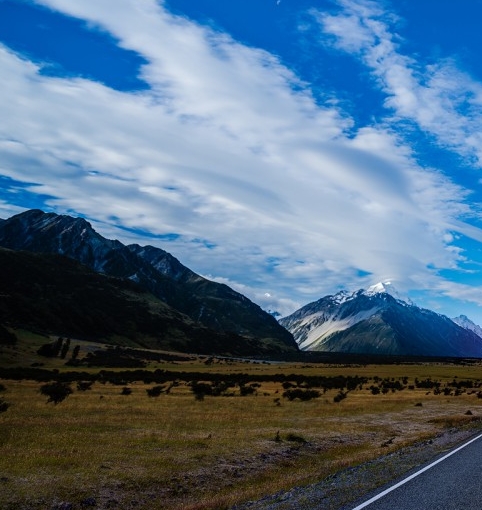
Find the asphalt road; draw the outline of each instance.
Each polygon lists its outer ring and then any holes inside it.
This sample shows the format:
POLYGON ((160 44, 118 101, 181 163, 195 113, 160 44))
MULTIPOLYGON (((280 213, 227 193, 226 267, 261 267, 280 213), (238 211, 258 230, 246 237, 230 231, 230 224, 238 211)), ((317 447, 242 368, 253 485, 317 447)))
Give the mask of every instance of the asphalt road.
POLYGON ((482 510, 482 434, 468 442, 443 455, 430 464, 422 467, 409 476, 390 486, 382 488, 379 493, 371 496, 366 501, 359 501, 352 505, 353 510, 482 510))

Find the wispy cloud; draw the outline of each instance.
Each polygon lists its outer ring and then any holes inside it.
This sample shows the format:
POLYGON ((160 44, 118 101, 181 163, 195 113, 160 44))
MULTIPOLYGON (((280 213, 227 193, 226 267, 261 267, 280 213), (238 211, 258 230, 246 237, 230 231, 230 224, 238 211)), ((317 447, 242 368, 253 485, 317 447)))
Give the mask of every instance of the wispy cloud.
MULTIPOLYGON (((457 267, 463 257, 454 247, 450 231, 464 226, 463 217, 474 213, 466 203, 466 191, 438 171, 420 167, 404 138, 385 126, 355 126, 349 115, 332 104, 321 105, 313 98, 309 85, 303 82, 277 58, 263 50, 242 45, 229 36, 170 13, 163 4, 152 0, 118 0, 114 12, 111 0, 37 0, 40 4, 86 21, 92 29, 107 30, 123 47, 137 52, 146 62, 140 73, 150 89, 123 93, 87 79, 42 76, 40 66, 0 46, 0 69, 4 84, 0 100, 0 173, 21 182, 38 183, 29 190, 51 197, 46 206, 95 218, 97 227, 106 235, 124 240, 142 242, 134 233, 143 230, 155 235, 176 234, 159 244, 197 272, 228 282, 268 308, 281 307, 283 312, 344 286, 355 288, 384 279, 395 280, 402 291, 416 286, 437 287, 439 268, 457 267)), ((476 146, 463 145, 461 128, 435 128, 440 121, 419 110, 425 96, 436 104, 449 94, 435 78, 452 87, 440 71, 429 73, 432 86, 419 84, 414 61, 399 54, 388 28, 389 18, 371 2, 346 2, 342 15, 316 15, 324 31, 331 33, 337 46, 360 56, 381 82, 396 115, 425 122, 441 140, 474 155, 476 146)))
POLYGON ((359 58, 371 71, 381 89, 387 96, 385 106, 393 110, 396 118, 411 121, 417 124, 419 128, 435 137, 439 144, 457 152, 478 166, 482 167, 482 137, 479 127, 482 121, 482 85, 458 67, 454 59, 447 57, 443 60, 424 63, 417 61, 411 56, 403 54, 403 41, 397 34, 397 18, 381 8, 379 4, 369 0, 337 0, 340 9, 337 14, 330 14, 313 10, 313 14, 320 24, 324 33, 333 37, 328 43, 359 58))

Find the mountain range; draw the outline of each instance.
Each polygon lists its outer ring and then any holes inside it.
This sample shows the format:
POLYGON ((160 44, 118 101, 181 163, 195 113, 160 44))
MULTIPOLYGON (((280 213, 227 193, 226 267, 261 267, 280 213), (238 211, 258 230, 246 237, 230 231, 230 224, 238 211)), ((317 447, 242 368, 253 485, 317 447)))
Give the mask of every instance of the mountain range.
POLYGON ((482 357, 482 338, 477 334, 476 325, 467 319, 466 321, 459 320, 459 324, 445 316, 426 309, 420 308, 396 295, 394 289, 382 284, 378 284, 366 290, 359 290, 353 293, 342 291, 334 295, 326 296, 317 301, 307 304, 292 314, 280 320, 280 323, 292 333, 301 350, 314 351, 411 356, 482 357))
MULTIPOLYGON (((66 265, 59 263, 59 256, 72 259, 83 265, 86 269, 69 267, 70 276, 66 277, 68 281, 73 278, 72 273, 89 271, 109 279, 95 285, 114 287, 116 280, 121 287, 117 295, 123 294, 127 283, 135 286, 139 295, 143 293, 155 297, 159 324, 163 314, 176 318, 178 326, 183 322, 184 337, 189 337, 187 330, 203 328, 203 338, 208 337, 211 331, 217 353, 240 353, 254 355, 270 353, 296 352, 298 348, 291 334, 271 315, 242 295, 225 285, 210 281, 198 275, 183 265, 169 253, 153 246, 125 245, 118 241, 106 239, 94 230, 85 219, 34 210, 30 210, 0 221, 0 246, 16 252, 23 251, 46 255, 42 259, 23 256, 23 263, 28 266, 32 286, 49 285, 38 271, 50 272, 43 266, 56 263, 60 269, 66 265), (219 340, 224 335, 226 344, 220 349, 219 340), (244 339, 246 348, 241 348, 239 339, 244 339)), ((19 265, 12 262, 16 255, 3 253, 4 263, 0 264, 1 281, 6 283, 9 272, 17 271, 18 284, 28 285, 19 265)), ((82 279, 75 276, 75 286, 70 286, 69 294, 77 296, 83 292, 82 279)), ((50 282, 51 294, 64 295, 66 290, 60 290, 57 278, 50 282)), ((9 302, 13 302, 12 289, 4 284, 1 292, 10 294, 9 302)), ((102 301, 96 300, 96 307, 103 307, 102 301)), ((39 293, 39 299, 45 303, 45 296, 39 293)), ((189 342, 189 349, 196 350, 196 346, 189 342)), ((198 331, 193 333, 192 338, 200 337, 198 331)), ((62 313, 66 316, 72 315, 64 309, 62 313)), ((138 298, 130 300, 131 307, 138 298)), ((29 317, 26 309, 23 317, 29 317)), ((210 348, 205 345, 203 351, 210 348)), ((161 343, 166 344, 166 337, 161 343)))
POLYGON ((377 355, 457 357, 482 357, 482 329, 463 315, 453 319, 419 307, 399 294, 391 283, 385 282, 354 292, 342 291, 306 305, 290 315, 279 320, 228 286, 210 281, 195 273, 166 251, 153 246, 128 245, 104 238, 85 219, 31 210, 0 221, 0 328, 6 333, 4 326, 152 348, 212 354, 279 357, 312 352, 377 355))

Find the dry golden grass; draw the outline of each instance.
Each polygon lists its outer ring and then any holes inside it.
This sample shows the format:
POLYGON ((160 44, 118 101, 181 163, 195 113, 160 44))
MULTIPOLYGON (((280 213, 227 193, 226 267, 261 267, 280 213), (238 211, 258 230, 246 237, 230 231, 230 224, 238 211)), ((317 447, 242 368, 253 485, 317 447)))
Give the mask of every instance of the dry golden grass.
POLYGON ((263 382, 256 395, 241 397, 237 388, 234 396, 206 397, 201 401, 195 399, 187 383, 181 382, 168 393, 150 399, 142 382, 131 383, 132 395, 121 395, 122 387, 96 382, 90 391, 77 391, 56 406, 39 393, 40 383, 29 381, 2 381, 7 389, 0 397, 12 404, 7 412, 0 414, 0 487, 3 509, 32 508, 51 508, 56 502, 69 501, 79 506, 83 499, 93 496, 102 507, 152 509, 210 509, 227 508, 237 503, 321 479, 335 472, 436 434, 449 427, 476 426, 482 413, 482 401, 473 389, 456 397, 439 395, 424 389, 405 390, 372 396, 369 388, 375 376, 396 378, 407 376, 409 386, 416 379, 431 378, 446 382, 458 379, 482 380, 482 367, 434 364, 404 365, 337 366, 289 364, 274 365, 218 362, 208 365, 202 359, 183 363, 163 363, 162 368, 170 370, 260 374, 357 375, 372 378, 363 388, 349 392, 347 398, 338 403, 332 401, 338 390, 329 390, 319 398, 305 402, 283 399, 281 383, 263 382))

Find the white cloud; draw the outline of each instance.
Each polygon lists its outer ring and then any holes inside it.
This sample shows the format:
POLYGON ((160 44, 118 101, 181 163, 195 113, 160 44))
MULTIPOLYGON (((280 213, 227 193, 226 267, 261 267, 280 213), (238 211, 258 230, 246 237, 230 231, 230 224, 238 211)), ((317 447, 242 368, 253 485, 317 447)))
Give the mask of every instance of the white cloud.
MULTIPOLYGON (((40 4, 81 19, 112 34, 122 46, 140 53, 148 62, 141 71, 151 90, 133 93, 119 92, 90 80, 43 76, 38 66, 0 46, 0 69, 4 84, 0 100, 0 173, 22 182, 38 183, 32 191, 54 197, 47 202, 60 212, 75 211, 95 220, 100 233, 132 242, 135 236, 124 229, 141 229, 156 235, 175 233, 180 237, 162 243, 147 238, 136 241, 160 245, 198 273, 213 275, 214 280, 226 282, 267 307, 279 307, 281 312, 344 286, 356 288, 389 278, 396 281, 402 292, 415 285, 430 286, 439 279, 431 268, 456 267, 461 253, 451 248, 450 231, 468 227, 461 221, 469 212, 464 191, 438 172, 418 167, 408 146, 391 131, 378 127, 366 127, 346 135, 354 121, 337 108, 317 105, 308 87, 275 57, 262 50, 244 46, 227 36, 168 13, 163 4, 150 0, 118 0, 114 12, 111 0, 38 0, 40 4)), ((390 95, 398 110, 411 112, 420 101, 407 60, 398 57, 382 23, 372 25, 356 10, 340 21, 334 17, 323 20, 349 51, 362 48, 370 62, 380 62, 380 74, 390 91, 396 78, 389 76, 388 61, 399 65, 391 71, 408 84, 390 95), (381 43, 370 52, 367 43, 377 36, 381 43), (342 39, 348 25, 353 26, 350 39, 342 39)), ((360 3, 363 16, 371 14, 372 2, 360 3)))

